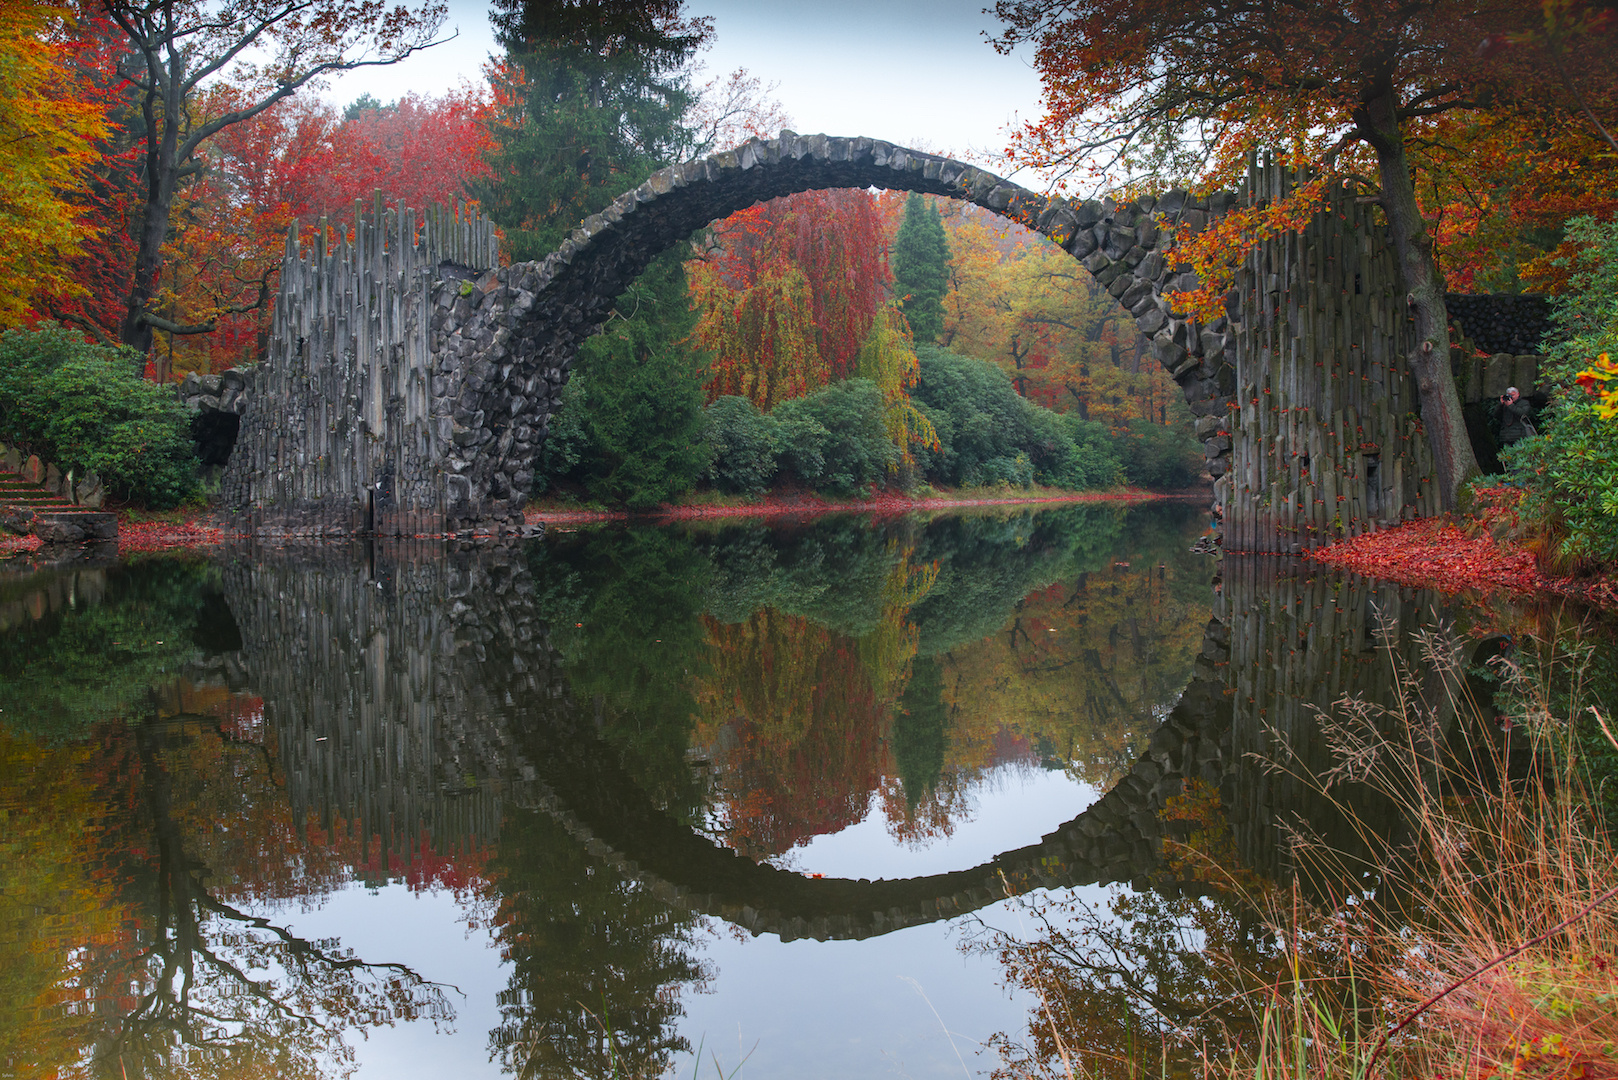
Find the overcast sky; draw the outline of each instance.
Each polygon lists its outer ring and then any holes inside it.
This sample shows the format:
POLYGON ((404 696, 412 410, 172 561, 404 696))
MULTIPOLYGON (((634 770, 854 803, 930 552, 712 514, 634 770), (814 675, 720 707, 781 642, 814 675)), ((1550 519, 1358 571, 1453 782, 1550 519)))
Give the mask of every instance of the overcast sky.
MULTIPOLYGON (((747 0, 688 0, 687 13, 713 17, 715 44, 700 56, 712 76, 743 66, 766 83, 779 83, 775 96, 791 115, 797 132, 869 136, 936 152, 998 152, 1004 145, 1007 124, 1038 116, 1039 85, 1027 53, 1001 57, 983 35, 996 27, 995 20, 981 11, 988 0, 821 0, 813 4, 747 0)), ((343 104, 367 91, 385 102, 410 92, 433 95, 451 88, 461 79, 476 80, 494 44, 485 5, 467 0, 449 0, 451 26, 459 28, 459 38, 394 67, 366 69, 343 76, 327 92, 332 101, 343 104)))

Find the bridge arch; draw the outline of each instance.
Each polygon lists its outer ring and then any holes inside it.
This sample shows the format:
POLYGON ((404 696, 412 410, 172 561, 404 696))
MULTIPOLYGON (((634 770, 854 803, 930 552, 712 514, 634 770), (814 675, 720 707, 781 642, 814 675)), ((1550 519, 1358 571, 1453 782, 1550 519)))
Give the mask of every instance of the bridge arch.
POLYGON ((1152 353, 1182 386, 1194 407, 1222 406, 1235 386, 1223 325, 1201 327, 1175 313, 1164 293, 1193 284, 1169 256, 1176 225, 1199 227, 1236 203, 1233 193, 1198 199, 1180 190, 1123 204, 1042 196, 973 165, 877 140, 783 133, 774 140, 751 140, 738 148, 664 169, 584 222, 556 251, 539 262, 501 268, 477 281, 478 294, 458 301, 437 328, 444 336, 442 350, 471 361, 451 418, 452 500, 463 520, 515 520, 532 482, 532 463, 579 347, 607 318, 615 302, 652 259, 705 225, 761 201, 808 190, 875 187, 953 197, 990 210, 1051 239, 1079 261, 1132 316, 1138 329, 1152 341, 1152 353))

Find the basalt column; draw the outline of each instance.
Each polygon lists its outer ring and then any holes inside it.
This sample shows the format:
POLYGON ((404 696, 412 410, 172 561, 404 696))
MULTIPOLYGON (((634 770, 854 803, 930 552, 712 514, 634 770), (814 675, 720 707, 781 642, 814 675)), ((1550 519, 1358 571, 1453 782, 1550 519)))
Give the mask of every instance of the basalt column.
MULTIPOLYGON (((1216 505, 1224 511, 1223 546, 1232 551, 1292 553, 1438 511, 1431 450, 1421 424, 1416 385, 1405 360, 1412 341, 1405 296, 1400 288, 1384 226, 1354 192, 1340 187, 1330 193, 1323 208, 1301 231, 1282 234, 1253 248, 1241 268, 1227 323, 1234 342, 1234 385, 1220 409, 1210 409, 1197 430, 1225 453, 1210 465, 1216 477, 1216 505)), ((1286 195, 1297 178, 1276 166, 1252 166, 1246 188, 1247 199, 1257 205, 1286 195)))
POLYGON ((435 543, 396 541, 367 545, 293 545, 283 549, 238 549, 226 553, 222 583, 244 646, 236 658, 254 692, 262 696, 295 815, 346 828, 379 845, 384 864, 431 847, 440 854, 483 847, 495 840, 503 805, 533 773, 513 747, 513 701, 568 708, 558 667, 533 609, 531 585, 520 549, 492 544, 455 552, 435 543))
POLYGON ((460 366, 434 348, 434 333, 467 295, 477 295, 475 280, 497 262, 497 242, 490 223, 477 213, 430 209, 422 220, 404 205, 385 210, 379 199, 369 218, 356 211, 352 235, 322 227, 305 243, 294 228, 288 237, 268 354, 258 372, 253 407, 243 416, 241 434, 222 483, 223 502, 243 531, 266 535, 439 534, 484 516, 467 506, 469 486, 448 470, 456 432, 454 386, 460 366))

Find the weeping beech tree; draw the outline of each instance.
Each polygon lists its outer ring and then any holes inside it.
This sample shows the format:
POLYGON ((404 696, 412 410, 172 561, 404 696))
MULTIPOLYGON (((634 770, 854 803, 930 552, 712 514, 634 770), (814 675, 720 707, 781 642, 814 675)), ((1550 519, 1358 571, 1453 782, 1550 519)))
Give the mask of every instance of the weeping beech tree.
POLYGON ((881 222, 872 194, 861 189, 806 191, 741 210, 713 227, 704 255, 686 264, 692 302, 699 316, 692 340, 711 355, 709 397, 746 396, 763 410, 855 374, 861 349, 874 324, 890 275, 882 245, 881 222))
POLYGON ((1430 137, 1436 117, 1519 111, 1524 123, 1553 112, 1607 133, 1614 97, 1607 60, 1618 41, 1618 17, 1594 0, 1187 0, 999 0, 994 11, 1005 27, 994 44, 1003 51, 1032 42, 1044 86, 1045 116, 1015 134, 1011 151, 1017 163, 1052 170, 1058 185, 1083 181, 1112 190, 1180 182, 1208 188, 1230 186, 1250 148, 1274 148, 1325 177, 1353 178, 1369 191, 1386 215, 1396 259, 1417 331, 1410 362, 1421 395, 1421 417, 1435 454, 1443 505, 1453 509, 1463 482, 1478 472, 1450 372, 1444 284, 1421 205, 1412 151, 1430 137))

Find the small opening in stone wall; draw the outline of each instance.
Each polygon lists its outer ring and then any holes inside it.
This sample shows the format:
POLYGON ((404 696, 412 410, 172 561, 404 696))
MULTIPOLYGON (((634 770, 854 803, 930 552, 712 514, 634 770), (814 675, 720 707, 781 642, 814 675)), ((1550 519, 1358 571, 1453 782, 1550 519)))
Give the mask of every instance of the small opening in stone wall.
POLYGON ((1368 516, 1374 519, 1381 515, 1380 456, 1368 453, 1364 458, 1364 467, 1366 491, 1365 498, 1365 509, 1368 516))

